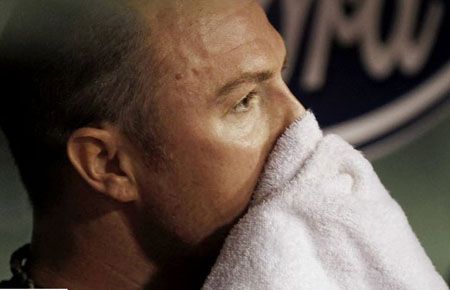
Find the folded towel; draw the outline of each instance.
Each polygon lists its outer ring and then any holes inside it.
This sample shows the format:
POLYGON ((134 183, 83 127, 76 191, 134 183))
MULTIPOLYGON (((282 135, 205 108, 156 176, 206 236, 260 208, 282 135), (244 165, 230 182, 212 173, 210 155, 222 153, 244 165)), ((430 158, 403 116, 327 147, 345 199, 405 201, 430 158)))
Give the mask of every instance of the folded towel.
POLYGON ((324 137, 312 112, 308 110, 301 118, 292 124, 280 138, 271 153, 247 212, 231 231, 217 260, 202 289, 359 289, 429 289, 436 290, 448 288, 433 266, 412 230, 403 211, 382 185, 371 165, 360 152, 336 135, 328 135, 324 137))

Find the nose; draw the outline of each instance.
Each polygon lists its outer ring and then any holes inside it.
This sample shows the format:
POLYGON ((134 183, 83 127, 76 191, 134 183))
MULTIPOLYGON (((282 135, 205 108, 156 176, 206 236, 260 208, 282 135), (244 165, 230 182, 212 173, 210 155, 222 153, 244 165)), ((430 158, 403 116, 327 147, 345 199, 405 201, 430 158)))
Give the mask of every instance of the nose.
POLYGON ((288 99, 289 105, 288 103, 288 108, 286 114, 286 119, 287 127, 297 119, 302 116, 305 112, 306 111, 304 107, 295 96, 291 94, 288 99))
POLYGON ((282 79, 278 84, 276 92, 274 94, 272 99, 275 103, 271 107, 275 110, 271 112, 274 113, 272 121, 272 132, 274 139, 273 141, 277 140, 286 129, 290 125, 297 119, 301 117, 306 111, 304 107, 296 97, 292 93, 282 79))
POLYGON ((285 91, 283 95, 282 101, 283 105, 282 104, 284 124, 283 123, 285 129, 287 127, 291 124, 297 119, 303 115, 306 111, 304 107, 300 102, 292 93, 286 85, 285 87, 285 91))
POLYGON ((274 102, 270 107, 271 109, 272 120, 271 125, 271 134, 270 143, 272 148, 276 141, 286 129, 290 125, 296 120, 305 114, 306 111, 304 107, 296 97, 292 93, 282 79, 279 81, 276 91, 270 99, 274 102))

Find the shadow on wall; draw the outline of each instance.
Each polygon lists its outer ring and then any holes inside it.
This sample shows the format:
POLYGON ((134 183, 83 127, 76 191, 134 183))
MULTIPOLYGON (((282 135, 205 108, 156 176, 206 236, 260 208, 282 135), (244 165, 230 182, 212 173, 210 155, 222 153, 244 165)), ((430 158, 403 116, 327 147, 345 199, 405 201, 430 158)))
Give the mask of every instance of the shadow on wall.
MULTIPOLYGON (((0 280, 10 277, 9 270, 9 255, 21 245, 29 242, 31 231, 31 212, 25 191, 20 181, 16 167, 10 155, 6 140, 0 129, 0 280)), ((15 0, 2 0, 0 3, 0 35, 2 31, 15 0)))
POLYGON ((26 193, 21 182, 15 165, 9 152, 6 140, 0 129, 0 280, 9 277, 9 261, 11 253, 23 244, 29 242, 31 233, 32 216, 26 193))

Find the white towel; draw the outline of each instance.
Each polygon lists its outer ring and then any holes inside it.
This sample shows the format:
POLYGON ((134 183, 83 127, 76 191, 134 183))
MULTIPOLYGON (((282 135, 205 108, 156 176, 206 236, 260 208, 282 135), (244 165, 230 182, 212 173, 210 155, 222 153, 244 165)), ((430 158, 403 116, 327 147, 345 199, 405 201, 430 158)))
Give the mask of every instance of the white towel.
POLYGON ((300 119, 293 123, 279 139, 269 158, 246 215, 232 229, 217 260, 205 282, 203 289, 354 289, 428 289, 433 290, 448 289, 444 281, 436 271, 412 230, 403 211, 382 185, 371 165, 362 154, 336 135, 328 135, 324 137, 312 112, 308 110, 300 119))

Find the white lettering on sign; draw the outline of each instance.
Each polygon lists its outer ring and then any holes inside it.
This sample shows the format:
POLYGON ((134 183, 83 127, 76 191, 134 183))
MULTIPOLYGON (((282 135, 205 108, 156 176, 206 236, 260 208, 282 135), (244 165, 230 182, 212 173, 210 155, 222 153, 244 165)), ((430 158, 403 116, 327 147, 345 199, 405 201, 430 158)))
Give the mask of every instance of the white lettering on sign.
MULTIPOLYGON (((381 24, 384 1, 380 0, 317 0, 317 8, 305 57, 305 63, 300 79, 302 88, 312 91, 322 88, 325 83, 331 48, 334 41, 346 46, 357 45, 362 64, 369 75, 378 80, 384 79, 390 76, 394 69, 398 68, 404 75, 413 75, 419 72, 426 63, 437 38, 444 12, 444 5, 441 0, 434 0, 429 3, 422 22, 418 23, 420 0, 397 0, 397 7, 394 21, 385 41, 381 39, 381 24), (345 3, 355 4, 356 9, 351 16, 345 15, 344 8, 345 3), (416 26, 418 26, 418 32, 415 36, 416 26)), ((282 24, 284 29, 286 42, 289 51, 298 53, 300 38, 304 33, 304 29, 307 12, 311 10, 312 0, 284 0, 282 5, 284 16, 282 24)), ((284 75, 288 78, 292 73, 292 68, 284 75)), ((267 6, 272 1, 262 0, 263 4, 267 6)), ((292 61, 296 62, 295 55, 290 55, 292 61)))

